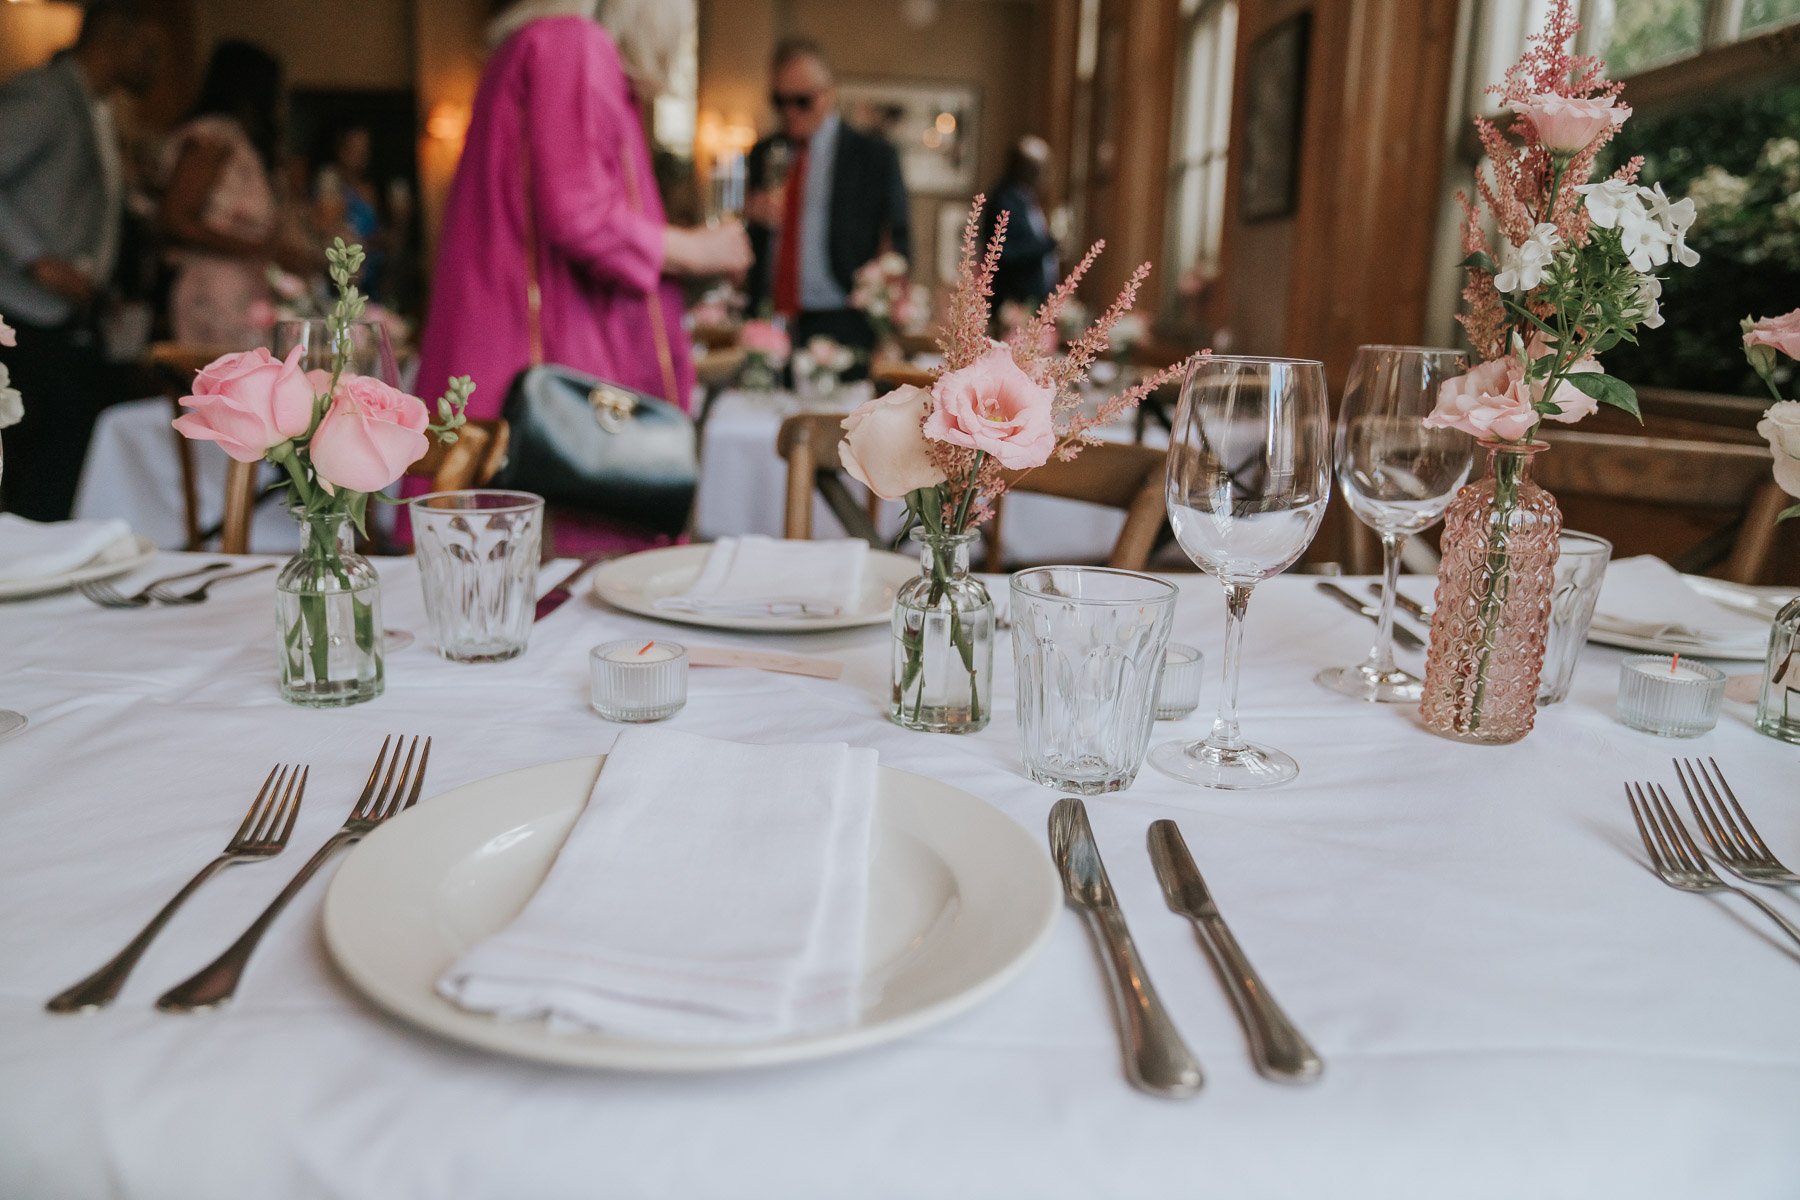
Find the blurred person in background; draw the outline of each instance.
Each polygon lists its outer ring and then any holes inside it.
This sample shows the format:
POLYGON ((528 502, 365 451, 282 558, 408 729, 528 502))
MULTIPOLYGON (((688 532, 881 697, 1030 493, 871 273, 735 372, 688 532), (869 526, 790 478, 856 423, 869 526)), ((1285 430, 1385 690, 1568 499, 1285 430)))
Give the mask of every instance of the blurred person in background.
POLYGON ((314 272, 322 259, 323 246, 305 245, 294 224, 283 220, 276 179, 283 97, 281 61, 264 49, 246 41, 226 40, 214 46, 195 105, 165 148, 166 185, 159 214, 173 276, 168 303, 171 332, 178 342, 222 350, 244 349, 259 344, 265 333, 253 315, 269 308, 268 268, 272 263, 302 276, 314 272))
MULTIPOLYGON (((473 419, 497 418, 513 378, 534 362, 558 363, 690 408, 695 380, 690 348, 683 334, 680 276, 742 276, 751 259, 742 227, 687 228, 669 225, 657 189, 643 120, 649 102, 666 87, 681 43, 694 19, 693 0, 517 0, 500 8, 488 28, 491 47, 446 208, 422 343, 417 393, 436 396, 451 376, 468 374, 477 386, 467 414, 473 419), (535 283, 541 299, 535 347, 528 290, 535 283)), ((559 551, 625 550, 655 542, 627 531, 590 527, 568 514, 553 522, 559 551)), ((417 494, 422 481, 408 480, 409 494, 417 494)))
POLYGON ((772 65, 771 102, 776 111, 780 132, 756 143, 746 160, 749 195, 745 209, 757 258, 748 289, 753 312, 766 303, 775 315, 786 318, 795 346, 819 334, 865 352, 874 347, 874 331, 864 315, 849 306, 855 271, 888 250, 911 257, 907 197, 896 150, 885 139, 848 127, 838 114, 834 77, 817 43, 793 38, 778 46, 772 65))
POLYGON ((348 243, 361 244, 367 252, 359 284, 364 292, 380 300, 388 295, 386 273, 391 238, 381 207, 381 195, 368 175, 371 159, 371 133, 365 125, 349 121, 337 121, 328 126, 317 147, 312 162, 311 193, 314 225, 323 233, 326 244, 339 235, 348 243))
POLYGON ((96 304, 118 260, 125 177, 109 97, 119 92, 143 96, 154 82, 162 43, 143 6, 124 0, 96 0, 88 6, 74 47, 57 54, 47 66, 22 73, 0 88, 0 314, 17 330, 17 345, 7 355, 13 385, 30 398, 23 422, 7 432, 8 462, 0 487, 6 509, 33 520, 67 519, 101 397, 101 355, 95 332, 96 304))
POLYGON ((1041 188, 1051 149, 1043 138, 1028 134, 1010 149, 1002 175, 989 190, 980 230, 981 245, 985 246, 1001 213, 1008 214, 1007 234, 995 276, 993 300, 996 308, 1010 301, 1034 309, 1060 281, 1057 246, 1042 205, 1041 188))

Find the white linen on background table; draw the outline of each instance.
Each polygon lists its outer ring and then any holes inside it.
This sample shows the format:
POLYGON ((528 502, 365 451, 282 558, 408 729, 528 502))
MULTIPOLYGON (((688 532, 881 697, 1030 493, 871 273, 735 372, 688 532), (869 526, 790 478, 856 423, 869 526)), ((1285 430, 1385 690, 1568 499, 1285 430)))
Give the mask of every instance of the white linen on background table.
POLYGON ((0 582, 23 582, 65 574, 88 563, 112 545, 131 536, 130 526, 123 520, 75 520, 44 522, 32 521, 12 513, 0 512, 0 582))
MULTIPOLYGON (((729 1198, 756 1200, 1182 1196, 1581 1200, 1707 1196, 1792 1200, 1800 1167, 1794 1120, 1800 1076, 1800 962, 1743 902, 1679 895, 1646 871, 1619 784, 1628 777, 1673 781, 1670 754, 1715 755, 1774 850, 1800 859, 1800 808, 1792 803, 1800 750, 1754 734, 1738 705, 1704 738, 1676 743, 1626 729, 1611 718, 1620 652, 1589 647, 1569 697, 1514 747, 1467 747, 1431 737, 1405 709, 1361 704, 1315 687, 1312 673, 1366 652, 1367 624, 1287 576, 1259 586, 1246 624, 1244 733, 1296 754, 1302 777, 1274 793, 1232 794, 1185 787, 1146 769, 1130 791, 1088 802, 1098 842, 1152 977, 1208 1076, 1196 1101, 1161 1102, 1125 1085, 1106 988, 1085 928, 1069 913, 1025 974, 969 1015, 886 1047, 822 1063, 722 1075, 658 1078, 548 1068, 451 1045, 385 1017, 336 975, 317 931, 326 878, 304 890, 265 939, 231 1008, 215 1014, 159 1015, 152 1000, 227 944, 346 815, 385 732, 435 734, 428 796, 494 773, 608 750, 619 730, 588 710, 586 649, 605 639, 664 635, 668 627, 576 599, 536 627, 527 653, 501 665, 451 665, 418 645, 389 657, 387 694, 353 710, 299 711, 275 697, 270 583, 226 584, 201 608, 106 611, 68 594, 0 606, 0 705, 27 711, 33 724, 0 750, 0 1197, 178 1200, 729 1198), (1187 924, 1166 910, 1145 850, 1145 827, 1157 816, 1177 819, 1234 931, 1281 1003, 1326 1059, 1325 1079, 1308 1090, 1269 1085, 1249 1069, 1242 1034, 1187 924), (275 761, 312 763, 307 800, 284 858, 227 871, 199 892, 150 950, 113 1009, 79 1019, 45 1014, 44 1000, 112 954, 224 840, 275 761)), ((971 738, 909 734, 882 719, 890 636, 879 628, 770 637, 705 630, 705 642, 801 651, 845 661, 840 682, 738 670, 695 671, 688 705, 667 727, 748 742, 843 741, 981 796, 1040 836, 1055 794, 1022 778, 1007 646, 997 647, 993 725, 971 738)), ((1218 656, 1223 617, 1215 581, 1183 576, 1176 635, 1218 656)), ((389 626, 424 628, 413 563, 378 559, 389 626)), ((1216 672, 1194 717, 1158 726, 1157 738, 1203 734, 1216 696, 1216 672)), ((147 578, 206 560, 167 554, 140 573, 147 578)))
POLYGON ((552 1028, 598 1030, 642 1039, 719 1042, 775 1039, 842 1028, 858 1017, 877 762, 876 752, 838 744, 747 745, 660 727, 622 732, 585 807, 543 882, 514 922, 471 948, 446 974, 438 990, 464 1007, 508 1018, 548 1017, 552 1028))
POLYGON ((859 539, 794 540, 748 535, 722 538, 712 544, 700 574, 686 592, 656 599, 656 609, 737 616, 796 615, 835 616, 854 610, 860 597, 869 549, 868 543, 859 539))

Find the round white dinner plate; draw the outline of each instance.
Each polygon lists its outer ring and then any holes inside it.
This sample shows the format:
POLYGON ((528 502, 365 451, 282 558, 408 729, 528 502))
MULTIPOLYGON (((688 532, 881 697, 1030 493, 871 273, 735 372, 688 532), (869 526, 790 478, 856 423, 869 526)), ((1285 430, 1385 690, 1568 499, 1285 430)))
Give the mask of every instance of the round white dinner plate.
MULTIPOLYGON (((1767 656, 1767 637, 1726 640, 1707 640, 1677 637, 1649 637, 1607 628, 1601 615, 1597 613, 1589 632, 1589 641, 1641 653, 1680 655, 1729 661, 1759 661, 1767 656)), ((1685 582, 1707 599, 1738 612, 1772 622, 1779 609, 1791 596, 1787 589, 1749 586, 1698 575, 1683 575, 1685 582)))
POLYGON ((851 1027, 763 1043, 695 1044, 641 1041, 586 1032, 552 1033, 543 1021, 506 1020, 465 1010, 436 994, 435 983, 470 946, 512 921, 540 884, 593 789, 604 758, 582 758, 520 770, 467 785, 424 802, 378 828, 351 853, 330 884, 322 922, 329 951, 351 983, 384 1009, 432 1033, 499 1053, 569 1066, 668 1072, 728 1069, 804 1060, 842 1053, 899 1038, 963 1012, 1019 973, 1046 938, 1061 907, 1060 886, 1044 850, 1021 826, 972 795, 933 780, 887 768, 880 770, 874 823, 862 1014, 851 1027))
POLYGON ((592 575, 592 591, 603 601, 625 611, 665 621, 720 629, 790 633, 863 627, 889 622, 897 589, 920 571, 917 558, 886 551, 870 550, 865 567, 862 593, 854 610, 835 616, 741 616, 661 609, 656 606, 656 600, 686 592, 698 578, 712 549, 709 545, 697 544, 654 549, 627 555, 601 565, 592 575))
POLYGON ((66 590, 84 583, 111 578, 137 569, 149 563, 158 553, 158 548, 141 535, 132 534, 113 543, 93 558, 79 567, 55 575, 0 582, 0 600, 22 599, 66 590))

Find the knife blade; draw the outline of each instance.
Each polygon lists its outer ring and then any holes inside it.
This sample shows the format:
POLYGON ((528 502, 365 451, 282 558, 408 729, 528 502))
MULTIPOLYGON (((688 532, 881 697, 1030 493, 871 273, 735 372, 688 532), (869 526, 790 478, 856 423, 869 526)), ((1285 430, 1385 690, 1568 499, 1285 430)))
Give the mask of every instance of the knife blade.
POLYGON ((1170 1097, 1192 1096, 1204 1082, 1199 1067, 1166 1013, 1136 949, 1101 860, 1082 800, 1066 796, 1053 806, 1048 820, 1051 849, 1070 904, 1082 911, 1102 951, 1123 1040, 1125 1070, 1128 1080, 1141 1090, 1170 1097))
MULTIPOLYGON (((1432 620, 1432 611, 1419 601, 1396 589, 1395 598, 1398 608, 1422 623, 1429 626, 1432 620)), ((1383 594, 1381 584, 1370 583, 1367 590, 1378 602, 1383 594)))
POLYGON ((1253 1063, 1260 1074, 1276 1082, 1305 1083, 1316 1081, 1323 1072, 1322 1060, 1282 1011, 1228 929, 1174 821, 1161 818, 1150 825, 1148 840, 1153 865, 1171 911, 1189 917, 1224 983, 1227 994, 1247 1032, 1253 1063))
POLYGON ((583 575, 599 563, 599 558, 584 558, 558 583, 545 593, 537 602, 534 614, 534 623, 542 620, 558 609, 572 597, 574 586, 583 575))
MULTIPOLYGON (((1379 612, 1365 605, 1358 598, 1334 584, 1320 580, 1315 586, 1320 593, 1328 596, 1352 611, 1379 623, 1379 612)), ((1425 642, 1409 628, 1394 622, 1393 633, 1396 643, 1409 650, 1420 651, 1425 650, 1425 642)))

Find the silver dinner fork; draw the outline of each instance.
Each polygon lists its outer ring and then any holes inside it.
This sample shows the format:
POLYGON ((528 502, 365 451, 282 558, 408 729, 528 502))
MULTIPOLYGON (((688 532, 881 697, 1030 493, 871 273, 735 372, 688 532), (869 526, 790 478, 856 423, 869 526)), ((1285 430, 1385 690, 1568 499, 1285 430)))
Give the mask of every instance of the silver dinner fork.
POLYGON ((279 765, 272 769, 224 851, 199 871, 114 958, 86 978, 48 1001, 47 1010, 58 1013, 94 1010, 109 1004, 116 996, 145 950, 187 898, 217 871, 234 863, 274 857, 286 846, 304 795, 308 768, 279 765))
POLYGON ((158 584, 149 589, 153 599, 168 605, 187 605, 201 603, 206 599, 210 588, 218 583, 248 576, 275 569, 275 563, 264 563, 252 567, 211 577, 199 586, 188 592, 178 592, 172 588, 158 584))
POLYGON ((1758 896, 1723 882, 1711 868, 1680 820, 1663 789, 1655 784, 1626 784, 1626 791, 1639 832, 1656 874, 1668 886, 1684 891, 1701 893, 1730 892, 1748 899, 1770 917, 1796 944, 1800 944, 1800 929, 1758 896))
POLYGON ((263 912, 226 951, 187 980, 168 991, 157 1001, 157 1008, 170 1012, 194 1011, 218 1006, 231 998, 260 939, 287 904, 321 865, 340 849, 359 840, 383 822, 417 802, 424 779, 432 740, 413 737, 406 749, 405 763, 400 762, 403 737, 386 737, 359 800, 344 824, 330 837, 263 912))
POLYGON ((82 596, 103 607, 112 608, 140 608, 150 604, 156 589, 230 567, 230 562, 217 562, 192 570, 152 581, 135 593, 127 594, 120 591, 109 581, 90 581, 77 585, 77 590, 82 596))
POLYGON ((1778 886, 1800 886, 1800 877, 1775 858, 1742 808, 1714 759, 1709 758, 1704 765, 1698 760, 1674 760, 1677 774, 1699 827, 1714 857, 1732 873, 1749 882, 1778 886))

